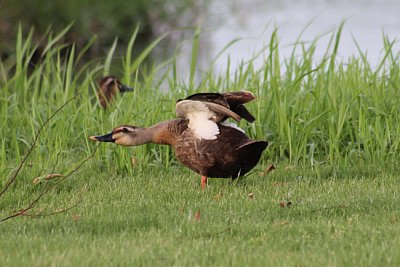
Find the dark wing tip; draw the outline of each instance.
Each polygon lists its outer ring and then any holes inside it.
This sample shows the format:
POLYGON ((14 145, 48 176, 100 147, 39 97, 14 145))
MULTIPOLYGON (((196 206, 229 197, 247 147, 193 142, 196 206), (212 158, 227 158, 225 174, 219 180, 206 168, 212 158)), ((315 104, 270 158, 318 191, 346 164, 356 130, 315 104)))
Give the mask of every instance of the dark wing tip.
POLYGON ((239 91, 235 92, 228 92, 223 94, 223 95, 229 104, 230 105, 235 105, 248 103, 256 98, 254 94, 252 92, 246 91, 239 91))
POLYGON ((239 105, 234 107, 233 106, 232 110, 239 115, 244 119, 249 122, 251 122, 251 123, 255 121, 255 117, 248 111, 246 107, 242 105, 239 105))

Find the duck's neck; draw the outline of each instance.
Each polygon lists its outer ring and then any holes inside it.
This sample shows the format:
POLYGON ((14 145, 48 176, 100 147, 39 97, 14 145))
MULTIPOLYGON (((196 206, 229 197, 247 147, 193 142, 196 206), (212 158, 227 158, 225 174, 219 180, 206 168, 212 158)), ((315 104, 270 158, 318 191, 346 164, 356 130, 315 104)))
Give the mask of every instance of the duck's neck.
POLYGON ((176 140, 180 134, 178 127, 179 127, 177 122, 179 121, 175 120, 172 120, 170 121, 162 122, 152 126, 148 128, 144 128, 143 131, 144 143, 166 144, 174 146, 176 142, 176 140))

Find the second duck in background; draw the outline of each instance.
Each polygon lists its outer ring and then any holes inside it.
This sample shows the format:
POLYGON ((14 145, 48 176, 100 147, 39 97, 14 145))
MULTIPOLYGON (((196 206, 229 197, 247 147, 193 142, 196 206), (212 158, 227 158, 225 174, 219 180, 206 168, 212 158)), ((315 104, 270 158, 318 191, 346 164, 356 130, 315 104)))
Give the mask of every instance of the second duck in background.
POLYGON ((131 91, 133 91, 133 88, 125 85, 120 82, 117 77, 113 76, 106 76, 101 79, 99 85, 99 89, 98 94, 99 102, 101 106, 103 109, 107 109, 107 108, 118 93, 123 93, 131 91))

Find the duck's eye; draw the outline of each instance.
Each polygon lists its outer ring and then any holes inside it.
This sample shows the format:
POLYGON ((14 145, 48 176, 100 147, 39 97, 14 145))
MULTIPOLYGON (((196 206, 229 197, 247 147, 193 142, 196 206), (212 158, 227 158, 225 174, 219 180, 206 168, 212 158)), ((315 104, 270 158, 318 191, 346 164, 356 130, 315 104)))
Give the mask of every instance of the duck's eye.
POLYGON ((125 133, 129 132, 128 128, 124 127, 122 130, 123 133, 125 133))

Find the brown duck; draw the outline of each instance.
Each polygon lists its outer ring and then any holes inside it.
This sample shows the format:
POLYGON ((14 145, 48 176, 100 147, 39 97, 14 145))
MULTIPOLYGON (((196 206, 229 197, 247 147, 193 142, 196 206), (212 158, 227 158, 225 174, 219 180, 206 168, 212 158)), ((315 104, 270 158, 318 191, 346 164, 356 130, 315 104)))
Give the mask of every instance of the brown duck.
POLYGON ((130 87, 122 84, 115 76, 106 76, 101 79, 99 85, 99 89, 98 94, 99 102, 103 109, 106 109, 118 92, 123 93, 134 90, 130 87))
POLYGON ((237 121, 243 118, 251 122, 255 119, 243 105, 255 98, 251 92, 231 92, 222 94, 214 93, 204 93, 192 95, 182 100, 178 100, 176 104, 176 113, 179 118, 163 122, 147 128, 127 125, 123 125, 113 129, 111 133, 99 136, 90 136, 91 141, 112 142, 119 145, 136 146, 148 143, 164 144, 172 146, 179 161, 186 166, 202 176, 201 187, 205 187, 207 183, 207 177, 222 178, 230 178, 234 179, 247 173, 258 163, 262 153, 269 144, 265 141, 255 141, 246 136, 243 130, 233 124, 225 121, 229 116, 237 121))

